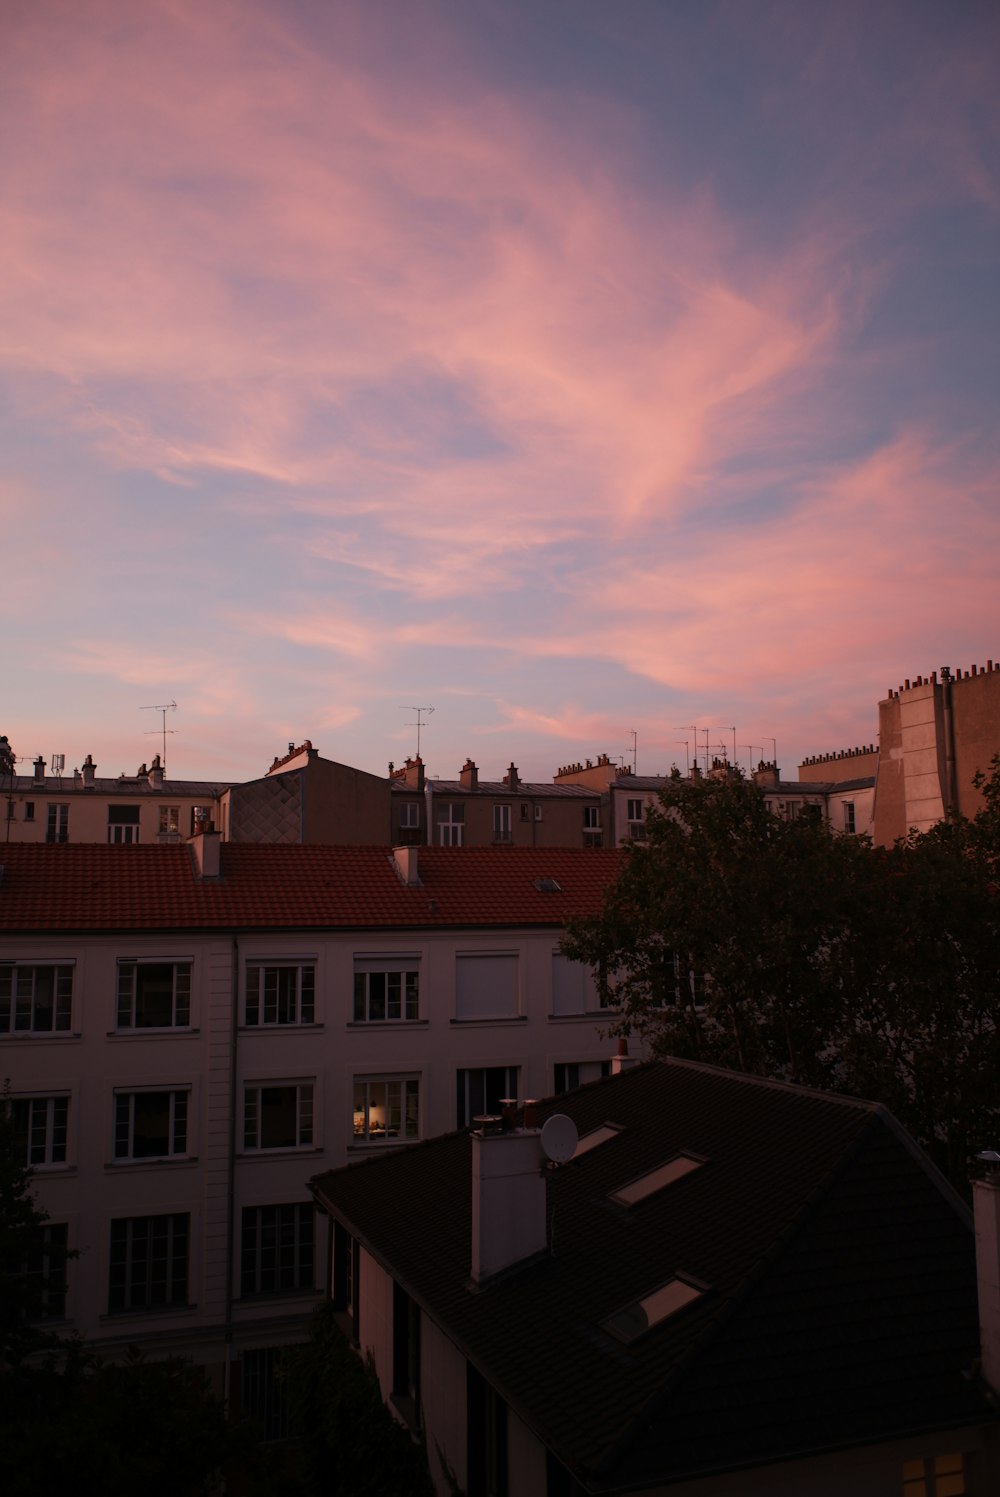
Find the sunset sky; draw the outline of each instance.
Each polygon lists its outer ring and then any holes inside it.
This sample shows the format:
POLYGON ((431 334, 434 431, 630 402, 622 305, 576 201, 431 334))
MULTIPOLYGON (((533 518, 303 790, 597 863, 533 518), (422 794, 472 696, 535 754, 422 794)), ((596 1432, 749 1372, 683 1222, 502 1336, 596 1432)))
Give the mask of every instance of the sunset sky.
POLYGON ((93 753, 100 774, 130 773, 156 751, 154 704, 177 702, 167 754, 170 777, 249 778, 306 736, 326 756, 379 773, 415 750, 414 706, 435 706, 421 741, 429 772, 452 779, 468 754, 491 779, 513 759, 525 778, 547 780, 566 761, 606 752, 652 774, 684 762, 693 726, 777 760, 791 778, 801 757, 873 740, 878 699, 908 676, 1000 658, 1000 8, 986 0, 732 0, 4 0, 0 15, 0 489, 4 528, 0 615, 6 643, 0 726, 21 756, 93 753))

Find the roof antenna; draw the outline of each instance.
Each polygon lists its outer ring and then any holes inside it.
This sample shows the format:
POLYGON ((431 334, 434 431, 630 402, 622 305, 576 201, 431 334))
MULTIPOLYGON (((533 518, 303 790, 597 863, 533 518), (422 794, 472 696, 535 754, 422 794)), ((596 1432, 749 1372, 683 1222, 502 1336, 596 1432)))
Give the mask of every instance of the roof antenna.
POLYGON ((162 736, 162 758, 161 762, 164 775, 166 777, 166 737, 168 733, 172 735, 178 730, 167 730, 165 725, 167 711, 177 711, 177 704, 175 700, 168 704, 156 704, 143 707, 139 710, 153 710, 161 713, 162 721, 161 730, 146 730, 146 737, 156 733, 162 736))
POLYGON ((420 738, 422 723, 422 715, 426 714, 428 716, 434 713, 435 709, 433 706, 403 706, 399 710, 413 710, 416 714, 416 726, 417 730, 416 751, 416 757, 420 759, 420 738))

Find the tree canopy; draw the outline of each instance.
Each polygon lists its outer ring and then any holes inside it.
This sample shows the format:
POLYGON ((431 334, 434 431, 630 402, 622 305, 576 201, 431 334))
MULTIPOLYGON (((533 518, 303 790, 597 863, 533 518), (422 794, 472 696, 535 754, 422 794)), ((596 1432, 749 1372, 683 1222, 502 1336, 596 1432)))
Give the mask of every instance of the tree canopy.
POLYGON ((741 777, 669 781, 647 821, 648 840, 624 848, 621 869, 599 916, 574 922, 563 946, 567 954, 596 968, 615 1016, 613 1033, 642 1032, 656 1052, 694 1058, 760 1075, 864 1096, 886 1103, 956 1183, 967 1181, 970 1155, 1000 1137, 1000 756, 979 780, 985 803, 976 818, 949 818, 924 834, 913 833, 889 849, 875 848, 867 838, 836 833, 823 823, 775 815, 756 786, 741 777))

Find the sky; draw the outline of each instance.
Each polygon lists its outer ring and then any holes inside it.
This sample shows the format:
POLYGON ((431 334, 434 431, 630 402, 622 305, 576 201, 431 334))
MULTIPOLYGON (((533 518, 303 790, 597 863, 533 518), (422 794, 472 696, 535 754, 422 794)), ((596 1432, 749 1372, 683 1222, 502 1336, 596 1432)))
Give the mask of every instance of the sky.
POLYGON ((0 623, 7 643, 0 727, 23 758, 65 752, 68 771, 91 752, 101 774, 131 773, 156 751, 165 720, 169 778, 249 779, 305 737, 326 757, 378 773, 416 751, 417 706, 427 772, 453 779, 468 755, 493 779, 512 761, 529 781, 603 752, 650 775, 735 739, 739 761, 776 756, 788 778, 803 757, 874 741, 878 700, 908 677, 1000 658, 1000 9, 978 0, 720 0, 6 0, 0 11, 0 623))

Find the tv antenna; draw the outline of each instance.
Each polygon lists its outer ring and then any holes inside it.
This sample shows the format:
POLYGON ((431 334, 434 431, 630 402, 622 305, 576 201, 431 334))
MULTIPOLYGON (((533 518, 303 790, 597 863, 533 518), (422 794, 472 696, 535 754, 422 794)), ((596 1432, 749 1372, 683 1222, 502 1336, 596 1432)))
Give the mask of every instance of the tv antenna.
POLYGON ((166 738, 168 733, 172 735, 178 730, 167 730, 166 725, 166 715, 168 711, 172 712, 177 710, 177 704, 175 700, 168 704, 155 704, 143 707, 139 710, 153 710, 161 713, 162 726, 160 730, 146 730, 146 737, 155 734, 162 737, 162 757, 161 761, 164 777, 166 773, 166 738))
POLYGON ((637 730, 629 730, 632 738, 632 766, 633 774, 637 774, 637 730))
POLYGON ((420 738, 422 723, 422 719, 424 715, 429 716, 434 713, 435 709, 433 706, 402 706, 400 710, 413 710, 416 714, 416 726, 417 730, 416 753, 418 759, 420 756, 420 738))

